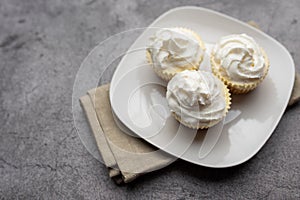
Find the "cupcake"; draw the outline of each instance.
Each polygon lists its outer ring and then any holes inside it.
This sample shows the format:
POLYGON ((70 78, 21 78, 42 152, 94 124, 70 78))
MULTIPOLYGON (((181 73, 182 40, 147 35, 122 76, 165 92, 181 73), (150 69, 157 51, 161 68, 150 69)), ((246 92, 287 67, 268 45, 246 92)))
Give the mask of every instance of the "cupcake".
POLYGON ((256 88, 258 84, 262 82, 266 76, 268 72, 269 66, 269 61, 267 56, 264 50, 257 44, 253 38, 245 34, 236 34, 223 37, 217 42, 212 52, 211 57, 211 61, 212 69, 213 73, 223 81, 228 87, 233 94, 241 94, 246 93, 256 88))
POLYGON ((218 123, 224 118, 228 111, 230 107, 230 95, 229 91, 224 83, 219 79, 209 72, 201 71, 194 71, 186 70, 176 74, 169 82, 167 86, 167 91, 166 96, 167 100, 170 110, 174 116, 179 122, 188 127, 195 129, 203 129, 208 128, 218 123))
POLYGON ((200 37, 194 32, 188 29, 184 28, 168 28, 164 29, 159 29, 150 39, 150 43, 146 51, 147 55, 147 60, 152 66, 157 75, 168 82, 175 74, 185 70, 198 70, 200 64, 203 59, 205 47, 203 42, 200 37))

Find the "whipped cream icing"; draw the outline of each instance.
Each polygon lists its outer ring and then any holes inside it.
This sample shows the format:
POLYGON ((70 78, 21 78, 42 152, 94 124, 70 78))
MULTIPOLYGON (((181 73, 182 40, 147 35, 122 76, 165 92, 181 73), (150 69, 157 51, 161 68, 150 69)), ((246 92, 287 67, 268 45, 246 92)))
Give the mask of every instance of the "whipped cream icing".
POLYGON ((194 71, 186 70, 179 73, 172 78, 168 83, 166 96, 170 110, 180 117, 182 121, 186 122, 194 127, 199 126, 207 126, 210 122, 214 121, 218 121, 222 119, 225 114, 226 110, 226 98, 224 92, 224 86, 222 82, 212 74, 208 72, 200 71, 194 71))
POLYGON ((182 29, 178 28, 169 28, 167 29, 161 29, 156 32, 154 36, 150 38, 150 44, 147 49, 151 53, 151 57, 155 68, 159 68, 161 70, 165 70, 167 69, 171 71, 177 71, 181 67, 185 67, 188 65, 196 69, 200 66, 196 66, 200 60, 203 55, 203 51, 199 45, 199 42, 195 36, 191 33, 182 29))
POLYGON ((260 47, 253 38, 245 34, 234 34, 228 36, 222 37, 216 44, 213 50, 214 57, 215 61, 224 71, 231 80, 239 82, 250 82, 259 79, 264 76, 265 66, 265 59, 263 55, 262 51, 260 47))

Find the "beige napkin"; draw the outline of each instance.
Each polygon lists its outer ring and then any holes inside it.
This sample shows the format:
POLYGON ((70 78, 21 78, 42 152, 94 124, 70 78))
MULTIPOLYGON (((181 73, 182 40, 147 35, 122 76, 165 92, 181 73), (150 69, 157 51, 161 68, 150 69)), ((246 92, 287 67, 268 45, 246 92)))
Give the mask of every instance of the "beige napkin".
MULTIPOLYGON (((127 183, 135 179, 139 176, 150 171, 164 167, 175 159, 171 156, 158 150, 156 148, 139 138, 131 136, 118 128, 112 113, 109 98, 109 84, 107 84, 89 91, 88 94, 79 99, 84 110, 93 133, 102 158, 109 171, 109 176, 118 184, 123 183, 127 183), (137 155, 143 155, 141 156, 135 156, 137 155)), ((300 75, 296 73, 295 81, 293 91, 288 105, 291 106, 300 100, 300 75)))
POLYGON ((166 166, 175 159, 168 154, 161 151, 139 138, 135 136, 132 136, 121 130, 116 123, 111 108, 109 98, 109 84, 107 84, 92 90, 88 91, 88 95, 82 97, 79 99, 84 110, 96 140, 96 142, 105 165, 108 167, 109 175, 115 182, 119 184, 123 182, 126 183, 132 181, 140 175, 166 166))

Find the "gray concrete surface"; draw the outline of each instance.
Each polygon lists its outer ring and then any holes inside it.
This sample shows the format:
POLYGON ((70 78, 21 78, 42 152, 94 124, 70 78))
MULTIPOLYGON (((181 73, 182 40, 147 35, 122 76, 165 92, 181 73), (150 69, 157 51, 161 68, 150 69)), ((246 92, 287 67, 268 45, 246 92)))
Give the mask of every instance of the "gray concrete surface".
POLYGON ((195 199, 203 198, 214 199, 300 199, 300 103, 287 110, 273 135, 261 151, 247 163, 236 167, 225 169, 212 169, 196 166, 180 160, 164 169, 146 175, 129 185, 117 186, 108 177, 106 168, 89 154, 81 142, 73 125, 71 107, 72 88, 76 73, 83 59, 95 44, 111 35, 132 28, 146 26, 162 13, 173 7, 185 5, 195 5, 213 9, 245 21, 254 20, 261 25, 262 29, 285 45, 292 54, 298 71, 300 71, 300 0, 284 1, 280 0, 252 1, 244 0, 226 1, 203 0, 195 1, 174 0, 160 1, 138 0, 129 1, 117 0, 110 1, 100 0, 0 0, 0 139, 0 199, 34 199, 38 198, 47 199, 195 199))

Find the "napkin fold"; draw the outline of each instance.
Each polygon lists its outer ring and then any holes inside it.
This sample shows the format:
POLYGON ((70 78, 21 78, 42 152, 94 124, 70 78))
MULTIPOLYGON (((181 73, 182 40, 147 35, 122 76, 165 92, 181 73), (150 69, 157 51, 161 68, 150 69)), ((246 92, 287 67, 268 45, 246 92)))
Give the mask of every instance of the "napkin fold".
POLYGON ((126 131, 126 127, 121 124, 114 116, 111 107, 109 99, 109 84, 107 84, 91 90, 84 96, 79 99, 84 110, 93 133, 100 153, 104 163, 108 167, 109 175, 117 184, 123 183, 127 183, 135 179, 142 174, 159 169, 168 165, 176 158, 160 150, 141 139, 129 131, 126 131))
MULTIPOLYGON (((118 184, 131 182, 141 175, 148 172, 165 167, 171 163, 175 158, 172 156, 159 150, 155 147, 134 135, 132 135, 126 131, 126 128, 122 126, 114 116, 111 107, 109 99, 109 84, 107 84, 91 90, 84 96, 80 98, 81 105, 85 113, 104 163, 108 167, 109 176, 118 184)), ((292 94, 287 106, 291 106, 300 100, 300 77, 299 73, 296 73, 294 86, 292 94)))

